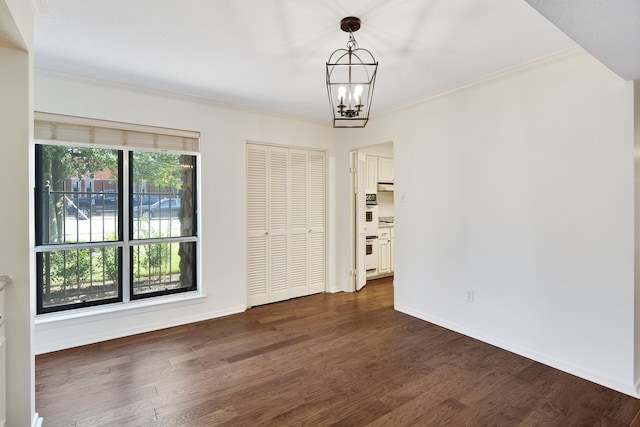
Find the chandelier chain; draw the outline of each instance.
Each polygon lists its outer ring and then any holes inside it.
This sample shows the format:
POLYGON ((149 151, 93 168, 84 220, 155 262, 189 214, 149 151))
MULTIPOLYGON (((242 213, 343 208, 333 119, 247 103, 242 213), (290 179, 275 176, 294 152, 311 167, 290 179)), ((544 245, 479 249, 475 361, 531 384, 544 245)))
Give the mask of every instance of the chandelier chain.
POLYGON ((346 47, 347 45, 348 50, 351 51, 358 49, 358 45, 353 34, 354 33, 350 31, 349 33, 349 37, 346 47))

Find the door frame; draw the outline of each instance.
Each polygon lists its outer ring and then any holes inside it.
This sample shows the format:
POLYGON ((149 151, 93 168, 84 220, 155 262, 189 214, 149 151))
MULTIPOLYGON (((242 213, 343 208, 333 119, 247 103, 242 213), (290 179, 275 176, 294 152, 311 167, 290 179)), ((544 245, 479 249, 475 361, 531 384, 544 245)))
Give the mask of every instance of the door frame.
MULTIPOLYGON (((382 145, 391 144, 392 149, 391 158, 395 159, 394 140, 382 143, 369 145, 352 150, 349 153, 350 176, 349 193, 350 197, 349 208, 349 237, 350 269, 349 291, 354 292, 358 290, 357 283, 358 260, 357 243, 357 232, 358 227, 356 214, 357 194, 357 179, 358 153, 369 154, 382 157, 388 157, 388 155, 375 153, 372 148, 378 145, 382 145)), ((394 199, 394 213, 395 211, 395 201, 394 199)), ((365 283, 366 281, 366 272, 365 274, 365 283)))

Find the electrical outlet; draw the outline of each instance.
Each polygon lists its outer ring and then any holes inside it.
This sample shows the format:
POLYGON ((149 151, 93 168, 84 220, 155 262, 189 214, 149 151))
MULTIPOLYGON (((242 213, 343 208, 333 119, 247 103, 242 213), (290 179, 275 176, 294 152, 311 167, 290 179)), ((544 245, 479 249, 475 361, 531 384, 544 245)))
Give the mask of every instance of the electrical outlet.
POLYGON ((474 302, 474 290, 470 289, 467 289, 466 292, 466 301, 469 302, 474 302))

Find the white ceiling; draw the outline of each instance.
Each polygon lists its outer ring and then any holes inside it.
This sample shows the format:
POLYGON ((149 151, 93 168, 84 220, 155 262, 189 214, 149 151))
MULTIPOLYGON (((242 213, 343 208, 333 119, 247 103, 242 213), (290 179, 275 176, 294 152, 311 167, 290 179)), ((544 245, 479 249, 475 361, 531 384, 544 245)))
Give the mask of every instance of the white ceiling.
POLYGON ((37 68, 197 96, 230 103, 329 121, 330 115, 325 83, 325 63, 333 49, 346 47, 347 35, 338 28, 341 18, 352 15, 362 19, 362 29, 354 34, 360 46, 371 51, 380 63, 372 107, 372 115, 461 84, 575 46, 574 42, 524 0, 89 0, 48 0, 47 10, 35 18, 35 64, 37 68))
POLYGON ((561 1, 553 0, 526 0, 535 8, 574 40, 611 69, 626 80, 640 80, 640 0, 565 0, 561 1))

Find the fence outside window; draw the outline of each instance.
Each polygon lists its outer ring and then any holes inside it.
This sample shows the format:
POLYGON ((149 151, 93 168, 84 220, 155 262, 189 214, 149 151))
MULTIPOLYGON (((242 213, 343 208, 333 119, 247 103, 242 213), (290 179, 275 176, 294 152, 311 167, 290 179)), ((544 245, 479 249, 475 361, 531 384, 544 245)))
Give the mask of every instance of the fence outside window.
POLYGON ((197 289, 196 275, 198 236, 196 226, 196 174, 197 156, 192 153, 161 150, 122 148, 106 148, 54 141, 36 144, 36 222, 37 310, 39 314, 109 303, 122 302, 197 289))

